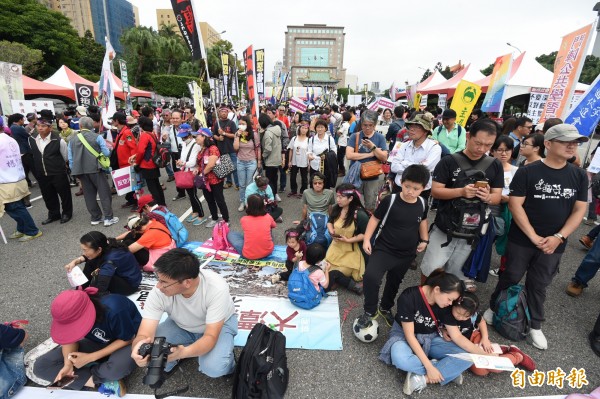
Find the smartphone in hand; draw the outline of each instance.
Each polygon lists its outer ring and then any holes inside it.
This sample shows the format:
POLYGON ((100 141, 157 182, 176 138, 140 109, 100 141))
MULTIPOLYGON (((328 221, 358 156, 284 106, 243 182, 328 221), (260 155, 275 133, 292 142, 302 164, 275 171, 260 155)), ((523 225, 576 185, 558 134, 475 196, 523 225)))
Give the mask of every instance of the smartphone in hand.
POLYGON ((76 376, 65 376, 63 377, 59 380, 48 386, 47 389, 54 390, 62 389, 63 388, 71 384, 78 376, 74 375, 76 376))

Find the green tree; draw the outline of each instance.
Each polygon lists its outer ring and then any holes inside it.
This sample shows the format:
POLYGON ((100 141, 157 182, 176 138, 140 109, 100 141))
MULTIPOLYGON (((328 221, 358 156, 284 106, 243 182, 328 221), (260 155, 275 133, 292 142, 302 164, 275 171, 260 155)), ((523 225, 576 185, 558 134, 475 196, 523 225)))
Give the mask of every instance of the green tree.
POLYGON ((553 52, 549 54, 543 54, 535 58, 538 63, 539 63, 547 69, 552 72, 554 71, 554 66, 558 52, 556 51, 553 52))
POLYGON ((432 75, 432 73, 429 68, 427 69, 426 69, 420 81, 421 81, 421 82, 425 80, 430 76, 432 75))
POLYGON ((159 30, 158 34, 163 37, 171 38, 174 37, 178 37, 179 28, 177 25, 173 24, 162 24, 159 30))
POLYGON ((42 69, 43 57, 41 50, 32 49, 21 43, 15 43, 4 40, 0 41, 0 57, 3 61, 12 63, 21 64, 23 68, 23 74, 32 77, 38 77, 38 72, 42 69))
POLYGON ((96 42, 92 34, 89 30, 86 30, 84 36, 79 38, 81 49, 81 56, 77 64, 80 74, 96 75, 100 74, 104 57, 106 50, 104 46, 96 42))
POLYGON ((126 31, 121 37, 121 42, 125 47, 126 56, 129 65, 136 66, 131 68, 135 69, 134 86, 138 86, 140 82, 144 68, 151 69, 156 66, 147 61, 156 53, 158 41, 156 32, 152 28, 142 27, 133 27, 126 31))
POLYGON ((163 37, 161 36, 158 41, 161 55, 163 61, 167 63, 167 68, 166 73, 171 74, 174 68, 174 64, 179 64, 187 55, 190 59, 187 49, 178 37, 163 37))
POLYGON ((33 49, 42 50, 44 61, 44 67, 40 74, 45 76, 49 75, 64 64, 77 70, 77 62, 80 58, 81 53, 78 34, 71 26, 69 19, 60 13, 50 10, 36 0, 0 0, 0 40, 6 40, 23 44, 33 49))
POLYGON ((494 66, 494 62, 487 67, 479 71, 483 74, 483 75, 488 76, 492 74, 494 66))
MULTIPOLYGON (((600 58, 596 57, 592 55, 588 55, 585 60, 579 80, 581 82, 587 84, 591 84, 598 75, 600 75, 600 58)), ((535 59, 543 66, 550 71, 554 73, 554 67, 556 60, 557 55, 557 51, 547 54, 542 54, 535 59)))
POLYGON ((350 94, 354 94, 354 91, 350 88, 346 88, 342 87, 337 89, 337 94, 342 97, 342 102, 346 102, 348 101, 348 97, 350 94))

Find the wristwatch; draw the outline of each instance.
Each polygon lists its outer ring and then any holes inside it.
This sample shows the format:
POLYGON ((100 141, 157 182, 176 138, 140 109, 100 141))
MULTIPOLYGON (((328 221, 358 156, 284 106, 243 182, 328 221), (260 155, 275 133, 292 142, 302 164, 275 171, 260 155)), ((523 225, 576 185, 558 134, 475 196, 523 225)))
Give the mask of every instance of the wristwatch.
POLYGON ((558 233, 555 233, 553 236, 560 239, 562 243, 566 241, 566 236, 565 238, 562 234, 558 233))
POLYGON ((427 240, 419 239, 419 243, 424 243, 429 244, 429 240, 427 240))

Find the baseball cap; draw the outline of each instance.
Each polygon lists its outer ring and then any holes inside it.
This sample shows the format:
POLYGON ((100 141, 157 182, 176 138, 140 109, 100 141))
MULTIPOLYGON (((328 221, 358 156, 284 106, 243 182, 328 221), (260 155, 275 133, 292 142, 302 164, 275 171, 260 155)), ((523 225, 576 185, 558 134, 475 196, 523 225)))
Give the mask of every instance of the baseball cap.
POLYGON ((132 110, 132 116, 135 116, 133 117, 138 118, 140 115, 138 111, 136 110, 132 110))
POLYGON ((76 110, 80 115, 85 116, 87 115, 87 108, 81 105, 76 107, 76 110))
POLYGON ((127 116, 125 113, 121 112, 117 111, 119 112, 115 112, 113 116, 112 115, 112 120, 115 121, 119 122, 121 124, 126 124, 127 122, 127 116))
POLYGON ((145 194, 147 195, 143 195, 139 198, 138 199, 138 213, 142 212, 143 207, 154 200, 151 194, 145 194))
POLYGON ((442 115, 442 119, 449 119, 456 118, 457 116, 456 111, 455 111, 452 109, 447 109, 443 111, 442 115))
POLYGON ((589 138, 580 134, 576 127, 570 124, 563 123, 554 126, 547 131, 544 136, 544 140, 554 140, 564 142, 570 142, 574 141, 583 142, 587 142, 589 138))
POLYGON ((93 326, 96 318, 96 311, 88 293, 94 293, 98 290, 94 288, 83 290, 69 290, 61 292, 53 301, 50 309, 52 317, 52 321, 50 329, 50 334, 54 342, 58 344, 63 345, 77 342, 87 335, 93 326))
POLYGON ((212 138, 213 136, 213 134, 211 130, 207 128, 200 128, 197 133, 206 137, 212 138))
POLYGON ((192 129, 190 125, 186 123, 184 123, 179 126, 177 137, 186 137, 190 134, 192 133, 192 129))
POLYGON ((141 219, 142 218, 138 215, 133 215, 129 217, 127 223, 127 227, 131 230, 135 229, 141 219))

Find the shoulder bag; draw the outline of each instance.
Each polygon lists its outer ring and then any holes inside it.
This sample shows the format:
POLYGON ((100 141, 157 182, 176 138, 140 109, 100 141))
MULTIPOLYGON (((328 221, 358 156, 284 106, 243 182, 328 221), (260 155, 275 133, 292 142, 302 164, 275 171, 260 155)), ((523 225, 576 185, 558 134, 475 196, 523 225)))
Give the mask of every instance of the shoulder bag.
MULTIPOLYGON (((175 183, 176 187, 182 189, 189 189, 194 188, 194 177, 193 172, 189 170, 185 170, 185 166, 182 170, 177 171, 174 173, 175 183)), ((192 142, 187 155, 185 162, 188 163, 193 148, 196 143, 192 142)))
MULTIPOLYGON (((384 173, 382 169, 382 164, 379 160, 370 161, 361 163, 360 172, 360 178, 364 180, 364 179, 368 179, 375 178, 384 173)), ((360 133, 357 133, 356 136, 354 149, 355 153, 358 153, 358 145, 360 133)), ((359 160, 355 162, 360 162, 359 160)))
POLYGON ((110 158, 106 156, 103 154, 97 152, 87 141, 84 137, 82 133, 78 133, 77 136, 82 143, 91 154, 97 159, 98 163, 102 169, 108 169, 111 165, 110 158))

